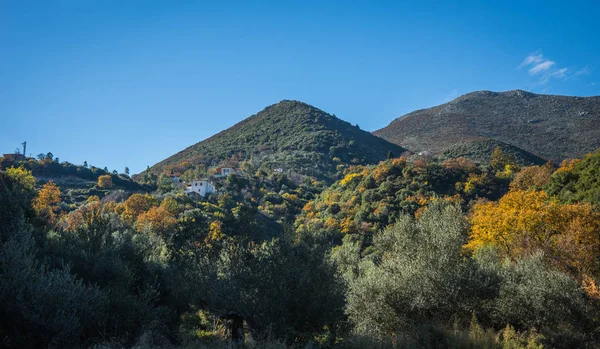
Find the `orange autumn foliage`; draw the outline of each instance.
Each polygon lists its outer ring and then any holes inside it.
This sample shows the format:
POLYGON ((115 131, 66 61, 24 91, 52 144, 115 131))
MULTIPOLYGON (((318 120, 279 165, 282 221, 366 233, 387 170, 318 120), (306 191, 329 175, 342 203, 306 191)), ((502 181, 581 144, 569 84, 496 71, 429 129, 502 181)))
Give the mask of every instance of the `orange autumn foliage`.
POLYGON ((98 177, 97 185, 101 188, 112 188, 113 184, 112 181, 112 177, 109 175, 102 175, 98 177))
POLYGON ((142 228, 146 226, 150 226, 153 231, 159 232, 163 232, 173 227, 177 222, 177 220, 173 214, 164 206, 150 208, 147 212, 140 214, 137 220, 137 226, 138 230, 142 230, 142 228))
POLYGON ((49 182, 43 185, 33 202, 33 207, 36 212, 39 216, 45 217, 50 224, 56 223, 57 215, 56 213, 57 207, 56 205, 61 202, 60 195, 60 189, 53 181, 49 181, 49 182))
POLYGON ((550 178, 554 170, 552 163, 548 163, 543 166, 530 166, 524 168, 516 174, 510 185, 511 190, 525 190, 534 189, 539 190, 541 189, 550 182, 550 178))
POLYGON ((597 284, 593 278, 588 275, 583 275, 582 280, 582 287, 583 289, 589 297, 598 300, 600 300, 600 291, 597 284))
POLYGON ((442 162, 442 166, 443 166, 448 169, 453 169, 464 170, 468 172, 474 172, 477 167, 477 165, 473 162, 463 157, 457 157, 459 158, 454 158, 448 159, 442 162))
POLYGON ((579 159, 566 159, 564 160, 563 160, 560 166, 556 171, 556 173, 566 172, 570 172, 574 170, 574 168, 583 160, 579 159))
POLYGON ((132 195, 123 203, 122 214, 123 219, 130 224, 133 224, 138 218, 142 214, 148 211, 153 207, 157 205, 157 199, 151 195, 147 194, 139 194, 137 193, 132 195))
POLYGON ((404 156, 402 156, 398 158, 394 158, 392 161, 392 166, 399 167, 405 166, 407 162, 407 158, 404 156))
POLYGON ((543 251, 547 259, 556 266, 579 277, 585 274, 597 275, 600 270, 597 257, 600 253, 600 213, 588 204, 562 204, 542 191, 510 191, 497 202, 478 203, 473 208, 471 235, 466 249, 476 250, 487 244, 497 246, 503 255, 512 258, 533 253, 537 251, 543 251))
POLYGON ((67 224, 66 230, 71 232, 75 231, 80 228, 87 226, 97 219, 102 213, 102 206, 99 201, 95 201, 80 207, 76 210, 72 212, 68 215, 66 220, 67 224))

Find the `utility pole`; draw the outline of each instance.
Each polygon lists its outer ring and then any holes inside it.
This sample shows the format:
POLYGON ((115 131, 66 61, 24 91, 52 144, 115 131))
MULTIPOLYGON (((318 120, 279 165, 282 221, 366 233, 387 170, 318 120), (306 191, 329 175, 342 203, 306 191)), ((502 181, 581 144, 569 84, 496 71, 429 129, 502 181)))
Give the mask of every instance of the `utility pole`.
POLYGON ((27 143, 25 140, 22 144, 23 148, 23 155, 25 159, 26 156, 26 147, 27 143))

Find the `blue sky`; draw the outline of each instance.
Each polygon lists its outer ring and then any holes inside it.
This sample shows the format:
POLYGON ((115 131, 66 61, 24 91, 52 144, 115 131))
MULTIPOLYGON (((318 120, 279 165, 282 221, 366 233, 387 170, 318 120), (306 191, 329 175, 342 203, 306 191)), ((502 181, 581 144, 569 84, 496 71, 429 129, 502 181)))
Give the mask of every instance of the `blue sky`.
POLYGON ((433 106, 474 90, 500 91, 522 89, 540 93, 588 96, 600 94, 600 1, 461 1, 454 2, 380 1, 210 1, 10 1, 0 0, 0 153, 11 152, 27 139, 28 153, 52 152, 61 159, 80 164, 85 160, 94 165, 122 171, 126 165, 135 173, 283 99, 302 100, 370 131, 386 126, 391 120, 413 110, 433 106))

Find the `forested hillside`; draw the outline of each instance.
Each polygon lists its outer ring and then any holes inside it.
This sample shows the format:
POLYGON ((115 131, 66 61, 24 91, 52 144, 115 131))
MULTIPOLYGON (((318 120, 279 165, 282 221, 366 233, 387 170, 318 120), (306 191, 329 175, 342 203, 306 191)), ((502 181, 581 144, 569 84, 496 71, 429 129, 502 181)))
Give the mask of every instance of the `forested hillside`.
POLYGON ((151 167, 148 171, 158 174, 173 171, 181 174, 200 165, 207 167, 217 166, 220 162, 249 160, 267 169, 281 168, 294 171, 301 174, 315 176, 321 179, 330 179, 338 171, 337 166, 353 164, 373 164, 385 159, 390 152, 396 156, 402 155, 404 149, 375 136, 334 116, 302 102, 285 100, 271 106, 231 127, 168 158, 151 167))
MULTIPOLYGON (((293 180, 285 174, 258 170, 214 179, 217 192, 204 197, 183 195, 182 187, 162 176, 149 185, 152 191, 99 196, 90 191, 86 200, 65 204, 69 198, 55 181, 38 181, 24 164, 2 164, 0 184, 0 347, 137 348, 406 348, 543 348, 596 347, 600 341, 600 262, 600 149, 582 158, 565 161, 557 169, 551 163, 524 167, 513 154, 496 147, 489 155, 489 164, 481 165, 462 157, 440 161, 424 156, 395 157, 373 165, 345 166, 342 178, 330 186, 311 177, 293 180)), ((103 173, 95 186, 105 188, 113 177, 103 173)))
POLYGON ((463 144, 484 139, 503 142, 545 159, 560 163, 563 159, 579 157, 600 147, 600 97, 576 97, 536 94, 519 90, 500 92, 480 91, 466 94, 440 106, 415 111, 394 120, 387 126, 374 132, 374 134, 414 152, 428 152, 432 154, 440 154, 453 149, 458 144, 463 144))
POLYGON ((499 148, 505 153, 511 155, 519 165, 525 166, 530 165, 540 165, 549 161, 524 150, 506 143, 497 140, 489 139, 476 139, 454 144, 444 149, 444 150, 439 156, 440 158, 447 159, 453 159, 463 157, 469 160, 482 164, 489 164, 491 160, 491 156, 494 149, 499 148))

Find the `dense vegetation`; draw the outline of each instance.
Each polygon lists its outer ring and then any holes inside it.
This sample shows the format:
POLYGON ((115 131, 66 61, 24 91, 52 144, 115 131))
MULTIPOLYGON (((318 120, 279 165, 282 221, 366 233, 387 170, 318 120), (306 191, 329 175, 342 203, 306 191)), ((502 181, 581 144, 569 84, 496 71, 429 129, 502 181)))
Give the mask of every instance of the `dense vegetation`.
POLYGON ((128 193, 142 191, 151 191, 156 185, 156 179, 142 183, 136 182, 129 177, 129 168, 125 169, 124 173, 119 174, 116 170, 110 171, 105 167, 104 169, 94 166, 89 166, 86 161, 83 165, 75 165, 66 161, 62 162, 50 152, 46 154, 40 154, 35 158, 15 161, 0 157, 0 168, 22 167, 30 171, 42 184, 51 181, 60 185, 62 200, 66 205, 70 205, 71 209, 84 202, 92 195, 102 198, 111 193, 115 196, 119 191, 128 193))
POLYGON ((34 177, 29 164, 3 165, 0 177, 0 347, 137 348, 293 347, 348 348, 489 348, 596 347, 600 341, 600 292, 596 284, 600 281, 600 149, 580 159, 564 161, 558 169, 551 164, 523 167, 514 155, 496 147, 489 156, 489 164, 480 165, 463 158, 439 160, 419 156, 390 158, 376 165, 341 167, 342 178, 329 187, 314 177, 268 172, 255 160, 239 161, 245 172, 214 180, 218 192, 204 197, 184 196, 182 187, 167 176, 147 177, 155 190, 113 194, 116 176, 100 172, 94 179, 98 191, 110 190, 101 198, 90 191, 86 200, 66 205, 68 197, 57 182, 34 177))
POLYGON ((519 90, 498 93, 487 91, 480 91, 467 94, 439 106, 412 112, 393 121, 386 127, 374 132, 374 134, 414 152, 428 151, 432 154, 441 154, 449 147, 459 144, 485 139, 503 142, 559 164, 565 158, 578 158, 600 147, 600 97, 575 97, 535 94, 519 90))
POLYGON ((295 101, 283 101, 275 104, 231 127, 166 159, 152 167, 149 171, 157 174, 174 172, 180 174, 199 165, 211 167, 228 160, 251 160, 267 169, 281 168, 321 179, 329 179, 336 173, 338 166, 352 164, 373 164, 385 159, 389 152, 397 156, 404 152, 403 148, 376 137, 361 129, 309 105, 295 101))
POLYGON ((514 158, 516 163, 522 166, 541 165, 547 162, 545 159, 506 143, 490 139, 483 139, 479 140, 475 140, 454 144, 443 150, 441 157, 453 159, 463 157, 471 161, 484 164, 489 163, 494 149, 499 148, 505 153, 510 155, 514 158))
POLYGON ((417 214, 432 201, 441 198, 451 202, 462 204, 465 209, 475 200, 483 198, 497 199, 508 190, 512 169, 504 170, 505 164, 499 164, 495 167, 479 167, 474 163, 463 158, 447 160, 441 163, 423 158, 408 159, 401 157, 382 162, 376 166, 357 166, 348 169, 344 178, 334 184, 305 206, 296 223, 299 232, 319 230, 325 230, 338 237, 344 234, 357 234, 369 240, 373 234, 393 223, 404 214, 413 215, 417 214))

